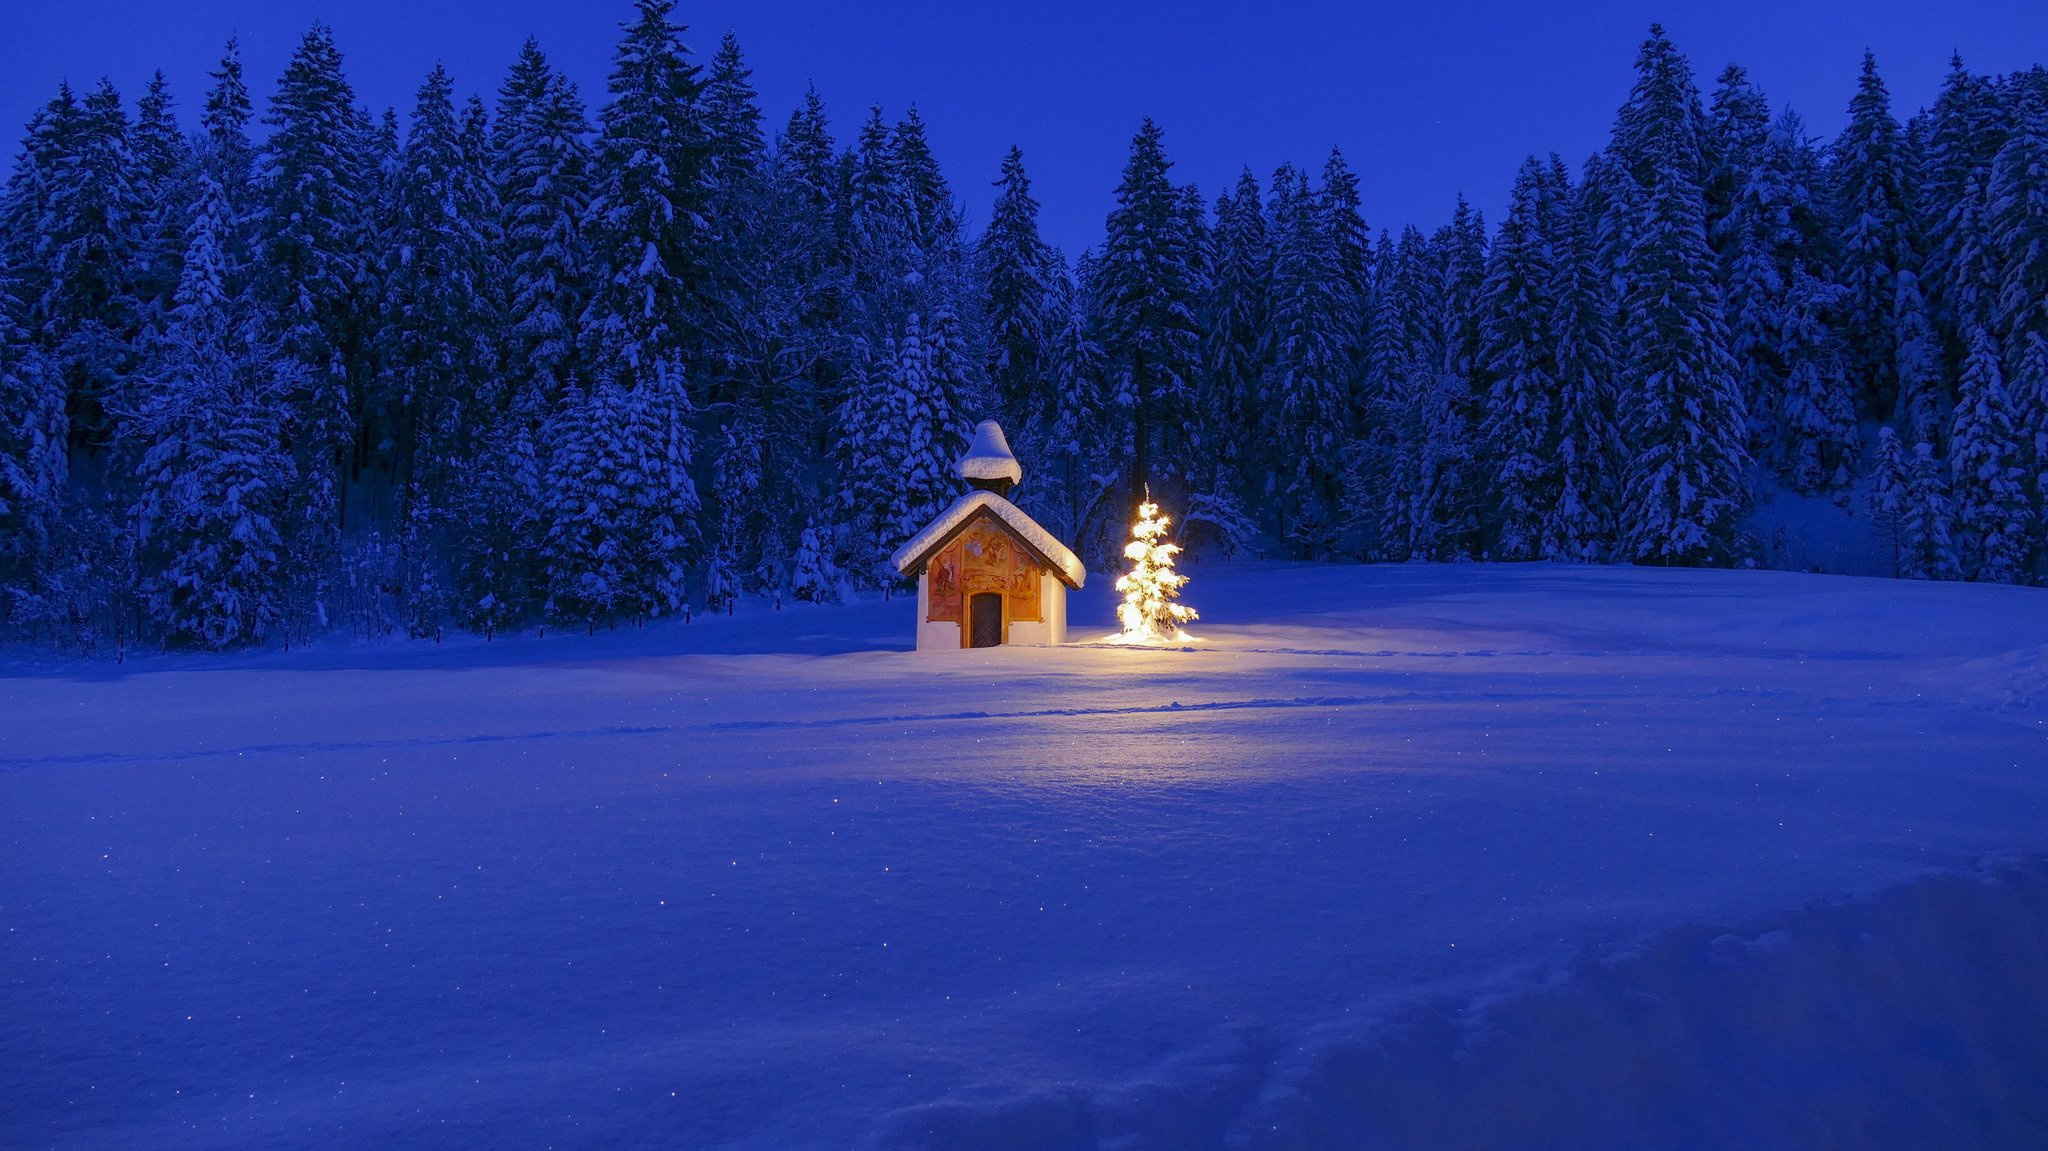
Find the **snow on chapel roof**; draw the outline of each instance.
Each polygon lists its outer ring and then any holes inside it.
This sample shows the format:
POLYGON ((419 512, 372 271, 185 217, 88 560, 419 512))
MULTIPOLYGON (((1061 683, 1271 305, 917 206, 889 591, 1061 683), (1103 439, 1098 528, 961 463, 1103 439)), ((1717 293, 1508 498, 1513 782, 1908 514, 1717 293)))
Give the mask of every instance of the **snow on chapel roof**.
MULTIPOLYGON (((959 498, 929 525, 902 545, 890 558, 898 572, 907 574, 927 559, 984 508, 994 515, 1034 552, 1051 566, 1071 588, 1079 589, 1085 584, 1086 570, 1072 551, 1008 500, 990 491, 977 490, 959 498)), ((984 422, 983 428, 994 427, 993 422, 984 422)))
POLYGON ((1012 452, 998 423, 992 419, 979 422, 968 452, 956 464, 957 475, 970 480, 994 480, 1007 479, 1014 483, 1021 483, 1021 466, 1012 452))

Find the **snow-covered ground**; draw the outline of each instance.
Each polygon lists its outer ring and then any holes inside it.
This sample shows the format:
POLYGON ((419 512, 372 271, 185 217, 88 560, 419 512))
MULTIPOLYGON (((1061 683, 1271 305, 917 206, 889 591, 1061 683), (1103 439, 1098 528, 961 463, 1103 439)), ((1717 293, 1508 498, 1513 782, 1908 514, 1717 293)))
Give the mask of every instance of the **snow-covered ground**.
MULTIPOLYGON (((2048 591, 1774 573, 1473 566, 1299 567, 1192 567, 1203 642, 1188 651, 1084 647, 910 654, 907 601, 792 610, 610 633, 51 666, 17 663, 0 682, 0 1145, 31 1147, 485 1146, 1139 1148, 1255 1147, 2042 1146, 2048 1135, 2048 720, 2048 591)), ((1100 579, 1073 604, 1077 636, 1109 629, 1100 579)))

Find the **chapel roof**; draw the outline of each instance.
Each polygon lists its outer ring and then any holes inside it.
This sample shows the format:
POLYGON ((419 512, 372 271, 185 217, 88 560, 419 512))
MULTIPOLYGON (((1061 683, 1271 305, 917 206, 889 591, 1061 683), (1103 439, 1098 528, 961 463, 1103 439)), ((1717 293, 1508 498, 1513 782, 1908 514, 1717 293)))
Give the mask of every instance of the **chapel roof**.
POLYGON ((981 513, 985 512, 997 519, 1069 587, 1078 590, 1084 585, 1087 571, 1073 552, 1013 503, 992 491, 978 490, 961 497, 923 529, 897 549, 890 559, 898 572, 906 574, 918 569, 981 513))

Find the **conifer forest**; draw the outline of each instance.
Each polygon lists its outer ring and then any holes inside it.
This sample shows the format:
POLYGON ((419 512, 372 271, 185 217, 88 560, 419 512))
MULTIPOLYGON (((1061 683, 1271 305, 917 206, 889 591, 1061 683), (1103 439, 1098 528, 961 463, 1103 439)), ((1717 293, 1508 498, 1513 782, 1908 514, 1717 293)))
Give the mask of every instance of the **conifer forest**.
POLYGON ((1531 156, 1515 173, 1505 218, 1490 222, 1458 201, 1438 226, 1369 224, 1352 166, 1336 151, 1210 190, 1175 182, 1169 125, 1137 123, 1099 244, 1068 254, 1044 241, 1023 154, 951 179, 1000 182, 988 220, 966 220, 915 110, 845 109, 814 90, 784 119, 763 110, 733 36, 699 54, 672 0, 640 0, 625 16, 605 92, 579 92, 531 40, 485 98, 436 68, 407 110, 360 107, 334 36, 315 25, 275 79, 246 77, 232 40, 203 92, 61 87, 31 115, 0 201, 0 632, 72 650, 300 643, 317 637, 611 626, 729 609, 738 596, 815 600, 902 588, 885 557, 958 495, 953 468, 977 419, 1000 419, 1025 466, 1019 502, 1096 566, 1117 554, 1144 486, 1175 514, 1189 551, 1334 561, 1501 561, 1730 566, 1775 562, 1750 510, 1774 493, 1823 498, 1869 525, 1884 576, 2048 583, 2048 70, 1982 76, 1958 59, 1929 108, 1899 110, 1867 56, 1840 136, 1819 140, 1732 65, 1704 86, 1677 45, 1653 27, 1605 148, 1590 157, 1531 156))

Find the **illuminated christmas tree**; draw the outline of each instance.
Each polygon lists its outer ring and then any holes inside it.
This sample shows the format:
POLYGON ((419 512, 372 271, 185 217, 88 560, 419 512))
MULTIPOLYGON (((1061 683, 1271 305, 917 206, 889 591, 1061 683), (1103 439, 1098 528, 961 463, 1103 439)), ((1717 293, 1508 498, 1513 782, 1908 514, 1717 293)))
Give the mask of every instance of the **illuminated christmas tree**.
POLYGON ((1117 638, 1120 642, 1141 643, 1169 641, 1184 642, 1192 639, 1180 625, 1197 618, 1195 610, 1178 602, 1179 591, 1189 580, 1174 570, 1174 557, 1182 549, 1177 545, 1163 540, 1171 520, 1159 514, 1160 508, 1149 499, 1149 488, 1138 510, 1139 519, 1132 529, 1133 540, 1125 547, 1125 557, 1133 562, 1130 571, 1118 579, 1114 588, 1124 596, 1117 614, 1123 630, 1117 638))

